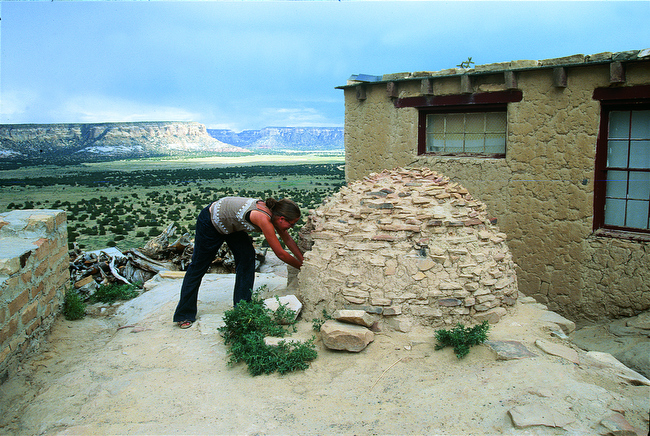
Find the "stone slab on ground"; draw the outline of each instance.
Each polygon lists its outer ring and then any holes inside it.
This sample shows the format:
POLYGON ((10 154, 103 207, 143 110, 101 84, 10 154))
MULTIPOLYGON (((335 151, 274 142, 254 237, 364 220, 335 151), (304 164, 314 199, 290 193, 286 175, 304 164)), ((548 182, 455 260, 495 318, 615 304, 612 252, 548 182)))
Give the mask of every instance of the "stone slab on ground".
MULTIPOLYGON (((159 274, 145 283, 145 292, 135 299, 123 303, 116 312, 116 319, 123 325, 133 324, 139 322, 150 313, 171 302, 178 302, 182 280, 174 277, 166 278, 159 274)), ((200 318, 202 311, 201 307, 202 303, 218 303, 227 307, 232 307, 232 303, 235 274, 206 274, 203 278, 199 291, 198 315, 200 318)), ((266 284, 266 292, 273 292, 280 291, 286 287, 286 278, 266 273, 256 273, 255 285, 256 289, 266 284)), ((168 315, 171 323, 173 312, 168 315)))
POLYGON ((496 340, 494 341, 486 341, 484 344, 492 350, 496 355, 497 360, 508 360, 535 357, 536 355, 525 347, 525 345, 518 341, 500 340, 496 340))
POLYGON ((335 320, 327 320, 321 327, 320 332, 323 343, 327 348, 335 350, 342 350, 354 352, 362 351, 368 344, 374 340, 374 333, 365 327, 357 325, 343 323, 335 320))
POLYGON ((551 405, 547 403, 533 403, 514 407, 508 411, 513 423, 516 428, 524 428, 537 426, 556 427, 564 427, 576 420, 567 412, 570 405, 568 404, 560 409, 557 405, 551 405))
POLYGON ((578 364, 579 360, 578 353, 571 348, 563 345, 540 339, 537 339, 535 343, 541 350, 548 354, 554 355, 565 359, 573 363, 578 364))
POLYGON ((555 312, 549 311, 545 311, 541 317, 540 321, 545 322, 557 324, 563 330, 566 335, 571 334, 577 328, 574 322, 560 315, 555 312))

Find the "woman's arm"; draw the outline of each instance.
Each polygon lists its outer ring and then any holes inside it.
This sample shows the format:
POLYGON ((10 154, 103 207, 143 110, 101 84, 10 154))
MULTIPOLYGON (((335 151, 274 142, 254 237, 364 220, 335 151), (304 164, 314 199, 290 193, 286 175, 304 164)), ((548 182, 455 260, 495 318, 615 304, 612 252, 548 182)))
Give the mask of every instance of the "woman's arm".
MULTIPOLYGON (((278 258, 284 262, 296 268, 300 268, 303 262, 302 255, 294 257, 283 248, 276 234, 276 230, 271 221, 270 217, 264 213, 259 211, 253 210, 250 214, 250 221, 255 225, 261 229, 269 245, 278 258)), ((286 231, 282 232, 278 231, 289 249, 295 254, 296 252, 301 253, 294 241, 286 231), (285 236, 292 242, 288 244, 285 238, 285 236), (287 235, 282 235, 283 232, 287 235)))
POLYGON ((303 255, 296 243, 290 235, 287 230, 277 230, 278 233, 287 247, 302 264, 303 262, 303 255))

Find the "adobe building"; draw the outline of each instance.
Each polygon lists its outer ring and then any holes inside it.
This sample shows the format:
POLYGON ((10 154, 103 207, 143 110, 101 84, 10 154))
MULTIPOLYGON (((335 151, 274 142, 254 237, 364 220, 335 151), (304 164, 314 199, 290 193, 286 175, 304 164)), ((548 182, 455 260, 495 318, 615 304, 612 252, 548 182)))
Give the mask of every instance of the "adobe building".
POLYGON ((393 168, 431 168, 467 188, 477 200, 483 202, 506 236, 515 263, 519 291, 548 305, 549 309, 574 318, 589 318, 631 316, 650 308, 650 49, 638 51, 570 56, 556 59, 516 61, 431 72, 398 73, 379 76, 354 76, 342 88, 345 98, 346 180, 350 182, 393 168))

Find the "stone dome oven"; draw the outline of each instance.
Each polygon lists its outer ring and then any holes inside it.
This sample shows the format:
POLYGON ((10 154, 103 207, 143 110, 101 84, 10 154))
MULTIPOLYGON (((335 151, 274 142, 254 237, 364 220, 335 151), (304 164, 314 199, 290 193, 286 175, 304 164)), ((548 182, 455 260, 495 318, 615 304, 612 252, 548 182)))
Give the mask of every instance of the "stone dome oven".
POLYGON ((485 204, 474 199, 463 186, 432 170, 423 169, 396 169, 372 174, 343 188, 310 214, 301 233, 301 244, 312 247, 305 253, 305 262, 298 276, 299 295, 304 305, 303 318, 323 318, 323 310, 330 314, 340 309, 362 309, 376 316, 380 329, 408 331, 414 326, 473 325, 484 320, 496 323, 516 301, 518 293, 515 266, 505 241, 506 237, 488 218, 485 204))

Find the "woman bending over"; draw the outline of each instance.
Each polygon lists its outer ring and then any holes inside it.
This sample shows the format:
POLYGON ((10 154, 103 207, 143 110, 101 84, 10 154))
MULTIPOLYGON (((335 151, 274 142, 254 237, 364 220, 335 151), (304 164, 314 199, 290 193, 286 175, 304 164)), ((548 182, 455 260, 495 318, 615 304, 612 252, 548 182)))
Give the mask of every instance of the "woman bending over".
POLYGON ((277 257, 286 263, 298 269, 303 265, 303 256, 297 245, 288 233, 288 229, 294 226, 300 217, 300 209, 293 201, 286 199, 276 200, 270 197, 265 201, 252 198, 236 197, 223 197, 202 210, 197 219, 193 254, 182 284, 179 301, 172 320, 182 328, 189 328, 196 319, 198 292, 202 280, 223 242, 227 243, 234 257, 236 274, 233 299, 235 306, 240 300, 251 301, 255 274, 255 251, 249 233, 253 231, 261 232, 277 257), (278 235, 290 252, 286 251, 281 245, 278 235))

